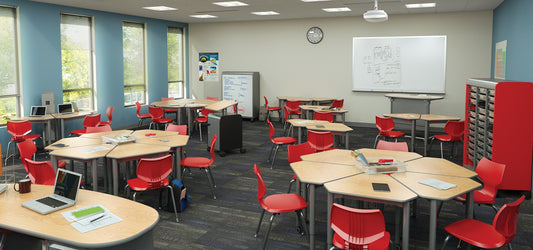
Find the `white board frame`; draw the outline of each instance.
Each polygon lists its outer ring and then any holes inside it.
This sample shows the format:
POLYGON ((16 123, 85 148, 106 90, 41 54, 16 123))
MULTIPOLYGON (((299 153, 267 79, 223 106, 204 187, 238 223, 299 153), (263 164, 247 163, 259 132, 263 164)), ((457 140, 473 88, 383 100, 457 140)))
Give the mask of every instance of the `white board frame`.
POLYGON ((353 44, 352 73, 352 91, 381 92, 416 93, 437 93, 441 94, 445 93, 446 58, 446 50, 447 38, 444 34, 440 36, 408 36, 386 37, 353 37, 353 44))

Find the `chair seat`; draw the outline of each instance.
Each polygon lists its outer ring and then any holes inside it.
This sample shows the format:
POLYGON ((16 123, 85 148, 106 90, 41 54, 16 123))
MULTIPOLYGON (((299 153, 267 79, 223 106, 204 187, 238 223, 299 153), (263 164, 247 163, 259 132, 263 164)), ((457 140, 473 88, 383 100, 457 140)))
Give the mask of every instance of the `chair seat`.
POLYGON ((302 197, 297 194, 293 193, 288 193, 286 194, 276 194, 270 195, 264 198, 260 204, 262 208, 271 213, 282 213, 294 211, 303 209, 307 207, 307 203, 302 197))
POLYGON ((183 159, 182 159, 180 163, 181 166, 192 167, 200 168, 204 168, 210 166, 211 162, 211 159, 203 157, 187 157, 183 159))
MULTIPOLYGON (((494 196, 485 192, 482 191, 484 190, 474 190, 474 203, 483 204, 494 204, 495 202, 494 196)), ((454 199, 454 200, 462 202, 466 202, 466 194, 464 194, 455 198, 454 199)))
POLYGON ((98 126, 102 126, 109 125, 111 124, 107 121, 100 121, 98 124, 98 126))
POLYGON ((395 138, 400 137, 405 135, 405 133, 404 132, 396 131, 383 131, 379 133, 381 135, 387 137, 395 138))
POLYGON ((267 107, 267 111, 276 111, 281 110, 281 107, 267 107))
POLYGON ((173 119, 171 118, 156 118, 152 119, 152 122, 157 123, 169 123, 173 121, 173 119))
POLYGON ((28 135, 20 136, 13 136, 11 139, 11 141, 20 142, 24 141, 28 139, 33 140, 35 140, 41 137, 41 135, 37 134, 26 134, 28 135))
POLYGON ((67 163, 64 161, 58 161, 58 168, 64 168, 65 167, 67 163))
POLYGON ((151 118, 150 114, 140 114, 139 113, 138 118, 144 119, 147 118, 151 118))
POLYGON ((450 234, 470 244, 483 248, 497 248, 505 245, 506 241, 505 237, 496 231, 493 226, 473 219, 466 219, 453 223, 445 227, 445 230, 450 234), (474 228, 477 230, 470 230, 474 228))
POLYGON ((196 120, 194 121, 198 122, 203 123, 207 122, 207 117, 199 117, 194 119, 196 120))
POLYGON ((439 140, 441 141, 450 142, 461 141, 461 137, 453 136, 446 134, 443 134, 439 135, 434 135, 434 138, 439 140))
MULTIPOLYGON (((383 237, 367 245, 367 248, 360 248, 363 249, 371 249, 369 250, 380 249, 385 250, 389 249, 390 237, 390 236, 389 232, 385 231, 384 233, 385 233, 383 237)), ((344 239, 337 234, 335 232, 333 239, 333 245, 338 248, 343 249, 345 248, 345 243, 344 239)))
POLYGON ((69 133, 77 135, 81 135, 86 133, 86 129, 85 128, 83 129, 73 130, 69 133))
POLYGON ((297 140, 295 138, 291 137, 275 137, 277 138, 272 138, 273 143, 282 145, 283 144, 289 144, 297 142, 297 140))
POLYGON ((149 183, 143 180, 138 178, 133 178, 135 179, 131 179, 127 180, 128 185, 132 190, 137 191, 144 191, 149 190, 156 189, 169 185, 169 183, 168 179, 165 178, 163 181, 163 185, 159 186, 160 185, 154 186, 150 186, 149 183))

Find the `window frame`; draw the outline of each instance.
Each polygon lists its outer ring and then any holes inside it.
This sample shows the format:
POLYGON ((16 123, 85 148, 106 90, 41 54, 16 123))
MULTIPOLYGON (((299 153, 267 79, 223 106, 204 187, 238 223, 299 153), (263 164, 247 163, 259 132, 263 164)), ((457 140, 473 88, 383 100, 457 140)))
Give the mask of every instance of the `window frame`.
MULTIPOLYGON (((9 9, 13 12, 13 24, 14 40, 15 38, 14 45, 15 63, 14 61, 16 79, 15 86, 16 90, 14 94, 0 95, 0 100, 4 98, 15 98, 15 116, 20 118, 23 107, 22 85, 21 64, 20 39, 20 31, 19 10, 18 6, 13 6, 0 4, 0 8, 9 9)), ((5 113, 6 120, 4 124, 0 118, 0 126, 6 126, 7 122, 12 115, 9 115, 9 113, 5 113)))
MULTIPOLYGON (((135 102, 130 103, 126 105, 126 100, 125 96, 127 91, 126 90, 127 88, 130 89, 141 87, 143 88, 143 102, 138 102, 143 105, 148 103, 148 77, 147 54, 147 36, 146 23, 133 21, 123 20, 122 23, 122 40, 123 44, 122 47, 124 53, 124 27, 126 23, 142 25, 143 43, 143 84, 126 84, 125 80, 125 76, 123 80, 124 98, 124 107, 128 107, 135 106, 135 102)), ((124 57, 123 53, 123 77, 125 73, 124 57)))

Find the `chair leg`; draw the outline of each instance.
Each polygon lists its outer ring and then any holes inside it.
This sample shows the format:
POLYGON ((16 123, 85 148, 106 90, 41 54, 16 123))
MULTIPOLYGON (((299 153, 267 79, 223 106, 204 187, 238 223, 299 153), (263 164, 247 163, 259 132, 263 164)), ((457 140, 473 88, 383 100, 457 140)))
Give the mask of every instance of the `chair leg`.
MULTIPOLYGON (((170 189, 172 200, 174 211, 176 218, 176 222, 179 222, 179 218, 178 216, 177 209, 174 197, 175 197, 174 194, 172 186, 168 185, 167 187, 170 189)), ((161 202, 161 195, 160 197, 160 204, 161 202)))
POLYGON ((271 169, 273 169, 273 167, 276 157, 278 149, 279 149, 280 145, 276 145, 276 149, 275 149, 271 164, 271 169))
POLYGON ((380 135, 378 134, 375 138, 374 147, 372 148, 376 148, 378 139, 380 135))
POLYGON ((296 180, 295 179, 291 179, 289 183, 289 185, 287 193, 290 193, 292 185, 296 180))
POLYGON ((263 209, 260 217, 259 223, 257 227, 256 231, 254 235, 254 237, 257 237, 259 232, 262 221, 263 218, 266 210, 263 209))
POLYGON ((267 122, 267 121, 269 118, 270 111, 268 109, 266 112, 265 121, 265 125, 267 122))
POLYGON ((445 158, 443 156, 443 144, 441 140, 440 144, 441 156, 441 158, 445 158))
POLYGON ((309 232, 306 223, 305 218, 303 212, 303 210, 298 210, 300 211, 296 211, 297 217, 300 223, 300 226, 302 230, 303 228, 303 232, 299 232, 303 235, 304 234, 308 236, 309 236, 309 232))
POLYGON ((278 112, 278 116, 280 124, 282 122, 282 118, 281 111, 280 110, 276 111, 278 112))
POLYGON ((267 159, 267 162, 269 162, 272 156, 272 154, 273 150, 276 145, 274 144, 273 143, 269 154, 269 155, 267 159))
POLYGON ((204 141, 202 139, 202 128, 201 123, 198 123, 199 130, 200 136, 200 141, 204 141))
POLYGON ((215 183, 212 174, 210 170, 210 167, 206 167, 205 170, 205 171, 207 175, 211 190, 213 196, 213 200, 214 198, 216 201, 215 188, 215 183))
POLYGON ((447 236, 444 241, 441 249, 444 250, 447 243, 451 235, 447 235, 447 236))
POLYGON ((269 235, 271 230, 272 224, 274 218, 277 214, 273 213, 270 219, 270 220, 268 229, 264 239, 263 245, 263 249, 267 249, 266 248, 268 237, 269 235))

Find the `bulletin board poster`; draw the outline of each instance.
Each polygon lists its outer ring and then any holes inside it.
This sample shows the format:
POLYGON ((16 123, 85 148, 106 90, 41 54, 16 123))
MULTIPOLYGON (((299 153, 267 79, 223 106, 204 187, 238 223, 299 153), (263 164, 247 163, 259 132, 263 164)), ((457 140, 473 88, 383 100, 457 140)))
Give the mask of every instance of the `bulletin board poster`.
POLYGON ((219 79, 219 54, 217 53, 199 53, 199 81, 218 81, 219 79))
POLYGON ((501 79, 505 79, 506 63, 506 54, 507 40, 506 40, 496 43, 495 47, 495 51, 494 78, 501 79))

